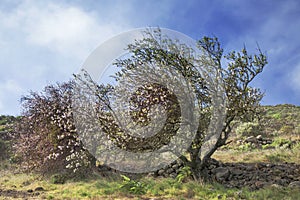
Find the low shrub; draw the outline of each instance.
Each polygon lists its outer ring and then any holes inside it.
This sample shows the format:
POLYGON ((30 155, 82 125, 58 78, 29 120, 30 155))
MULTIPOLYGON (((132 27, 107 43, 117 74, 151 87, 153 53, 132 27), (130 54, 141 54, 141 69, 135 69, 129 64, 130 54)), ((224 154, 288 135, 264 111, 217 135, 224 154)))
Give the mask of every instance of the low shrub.
POLYGON ((242 136, 254 136, 252 135, 256 136, 261 134, 262 132, 262 128, 258 122, 244 122, 246 123, 241 123, 236 129, 236 133, 242 136))
POLYGON ((56 184, 64 184, 67 178, 67 176, 63 174, 55 174, 51 176, 51 183, 56 184))
POLYGON ((0 140, 0 161, 6 159, 8 155, 8 146, 7 142, 2 140, 1 138, 0 140))
POLYGON ((121 189, 122 190, 128 192, 132 194, 136 194, 140 195, 142 194, 146 194, 147 190, 147 185, 144 183, 139 181, 133 180, 128 177, 124 175, 121 175, 121 176, 123 179, 123 181, 120 187, 121 189))
POLYGON ((272 146, 276 148, 281 147, 285 145, 286 146, 290 146, 292 145, 292 141, 287 139, 281 138, 277 138, 272 142, 271 146, 272 146))
POLYGON ((255 147, 252 143, 244 143, 246 144, 242 144, 237 147, 238 150, 244 152, 250 151, 256 148, 255 147))
POLYGON ((190 167, 186 166, 182 168, 181 168, 178 175, 176 176, 176 180, 178 183, 182 183, 184 181, 191 175, 191 171, 190 167))

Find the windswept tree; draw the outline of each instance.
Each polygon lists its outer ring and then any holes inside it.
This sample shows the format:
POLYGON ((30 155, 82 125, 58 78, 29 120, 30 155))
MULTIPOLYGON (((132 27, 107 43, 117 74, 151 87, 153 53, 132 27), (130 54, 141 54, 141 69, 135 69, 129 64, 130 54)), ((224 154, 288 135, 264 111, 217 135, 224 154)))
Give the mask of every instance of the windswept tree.
POLYGON ((145 37, 128 45, 128 54, 115 61, 111 66, 119 69, 114 76, 116 84, 103 84, 99 85, 91 79, 90 75, 86 72, 75 76, 74 81, 55 86, 47 86, 43 93, 32 93, 22 99, 24 111, 20 122, 16 128, 19 138, 17 150, 25 162, 27 169, 38 169, 43 171, 67 169, 74 170, 83 169, 96 163, 93 155, 103 161, 110 166, 121 164, 123 168, 115 168, 129 171, 133 165, 140 165, 133 162, 123 162, 129 155, 137 161, 146 161, 142 166, 149 167, 143 171, 150 171, 153 166, 160 167, 166 157, 177 158, 181 159, 185 165, 190 167, 194 179, 207 178, 206 169, 209 159, 218 148, 225 145, 235 120, 252 121, 258 111, 259 103, 263 96, 259 89, 252 88, 250 84, 253 80, 263 69, 267 62, 266 56, 258 48, 258 54, 252 55, 244 48, 239 52, 233 51, 223 56, 223 50, 217 38, 204 37, 193 47, 189 46, 162 34, 160 29, 145 31, 145 37))
POLYGON ((223 56, 223 50, 217 38, 205 37, 198 41, 196 50, 165 35, 159 29, 147 31, 145 38, 128 45, 128 55, 116 61, 113 65, 120 70, 115 74, 116 85, 98 85, 90 78, 88 73, 76 76, 76 92, 79 96, 73 98, 78 100, 75 105, 77 114, 83 115, 88 120, 80 122, 86 122, 97 119, 90 128, 86 123, 81 123, 81 131, 90 136, 86 137, 87 145, 91 145, 90 151, 94 154, 109 158, 118 155, 105 155, 106 143, 103 148, 97 141, 97 126, 103 133, 101 137, 105 136, 108 142, 122 150, 134 153, 144 153, 158 150, 174 140, 179 131, 184 135, 176 144, 183 145, 190 144, 186 147, 187 153, 181 154, 174 149, 173 153, 181 159, 185 165, 189 166, 195 179, 207 177, 206 170, 208 160, 218 148, 226 144, 235 120, 251 121, 258 111, 259 103, 263 96, 261 91, 249 85, 258 74, 262 72, 264 67, 267 63, 266 55, 258 48, 258 54, 250 55, 245 47, 239 52, 233 51, 223 56), (219 107, 226 111, 222 117, 223 122, 220 127, 210 127, 211 122, 216 117, 214 113, 219 107), (199 63, 212 67, 199 72, 199 63), (82 104, 81 98, 94 103, 82 104), (219 105, 213 102, 220 97, 219 105), (190 91, 193 95, 187 95, 186 88, 190 91), (185 82, 184 86, 176 85, 180 82, 185 82), (182 138, 191 141, 186 144, 182 138), (184 123, 188 128, 182 129, 184 123), (209 148, 202 148, 207 144, 209 148), (183 100, 186 106, 182 107, 183 100), (163 82, 158 80, 158 75, 163 82), (203 52, 197 55, 197 51, 203 52), (144 128, 150 125, 150 129, 144 128), (221 65, 226 62, 226 66, 221 65))

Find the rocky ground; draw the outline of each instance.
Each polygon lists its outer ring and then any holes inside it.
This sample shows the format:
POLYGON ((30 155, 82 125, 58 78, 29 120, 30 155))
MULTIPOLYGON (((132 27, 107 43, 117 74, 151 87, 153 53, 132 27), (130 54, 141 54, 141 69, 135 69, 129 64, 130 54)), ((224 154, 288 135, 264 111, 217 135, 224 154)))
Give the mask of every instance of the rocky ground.
MULTIPOLYGON (((275 187, 296 187, 300 188, 300 165, 292 163, 273 164, 267 163, 223 163, 218 161, 214 159, 211 159, 209 167, 208 172, 213 180, 229 188, 240 188, 247 187, 251 190, 255 190, 263 188, 268 186, 275 187)), ((0 196, 5 197, 25 199, 34 199, 39 197, 40 193, 45 190, 42 188, 38 187, 31 190, 24 191, 20 191, 12 189, 8 190, 0 190, 0 196)), ((153 176, 157 178, 162 177, 176 177, 180 170, 183 166, 180 161, 176 161, 169 166, 163 169, 159 170, 149 175, 153 176)), ((101 168, 101 172, 108 171, 112 171, 107 168, 101 168)))
MULTIPOLYGON (((213 180, 224 185, 225 186, 231 188, 238 188, 247 187, 253 190, 262 188, 267 186, 282 187, 300 187, 300 165, 292 163, 273 164, 267 163, 223 163, 216 160, 212 159, 209 166, 208 171, 209 174, 213 180)), ((182 165, 179 161, 170 166, 164 169, 162 169, 152 174, 157 177, 176 177, 182 165)))
POLYGON ((30 199, 39 199, 38 197, 40 194, 40 192, 34 191, 33 190, 23 191, 13 189, 5 190, 0 189, 0 197, 12 198, 23 199, 23 200, 30 199))
MULTIPOLYGON (((222 184, 223 185, 230 188, 238 188, 247 187, 253 190, 260 189, 267 186, 282 187, 300 187, 300 164, 292 163, 262 163, 264 162, 256 163, 232 163, 228 162, 224 163, 216 160, 215 159, 211 159, 208 169, 208 172, 212 180, 222 184)), ((156 177, 171 177, 175 178, 179 172, 183 165, 180 161, 176 161, 169 166, 163 169, 159 170, 153 174, 156 177)), ((245 139, 236 141, 236 142, 240 144, 244 144, 249 143, 257 149, 262 149, 262 145, 267 145, 272 143, 272 139, 264 138, 260 135, 256 137, 252 136, 245 139)), ((288 148, 292 145, 299 141, 293 141, 288 144, 283 145, 278 148, 288 148)), ((271 146, 268 148, 276 148, 271 146)))
MULTIPOLYGON (((264 163, 223 163, 211 158, 208 169, 208 173, 213 181, 217 182, 229 188, 242 188, 247 187, 251 190, 255 190, 270 186, 275 187, 300 187, 300 165, 293 163, 282 163, 278 164, 264 163)), ((175 161, 170 165, 166 167, 148 175, 157 178, 164 178, 168 177, 175 178, 179 174, 181 169, 183 165, 181 161, 175 161)), ((109 169, 103 166, 99 171, 104 172, 109 169)))
POLYGON ((211 176, 218 182, 228 187, 233 187, 237 188, 248 187, 251 189, 258 189, 262 188, 266 186, 285 187, 300 187, 300 165, 292 163, 273 164, 267 163, 221 163, 213 159, 213 164, 209 166, 211 176))

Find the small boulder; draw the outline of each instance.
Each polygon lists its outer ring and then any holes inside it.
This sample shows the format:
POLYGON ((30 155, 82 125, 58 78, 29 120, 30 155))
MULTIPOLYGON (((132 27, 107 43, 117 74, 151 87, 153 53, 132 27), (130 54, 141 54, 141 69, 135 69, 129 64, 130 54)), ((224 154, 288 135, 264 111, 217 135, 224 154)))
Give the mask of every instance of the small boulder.
POLYGON ((290 183, 289 186, 290 187, 296 187, 300 188, 300 181, 294 181, 290 183))
POLYGON ((260 141, 262 140, 262 135, 259 135, 255 138, 260 141))
POLYGON ((28 193, 32 193, 34 191, 32 189, 28 189, 27 191, 28 193))
POLYGON ((267 183, 262 181, 257 181, 254 183, 256 187, 260 189, 261 188, 262 188, 267 185, 267 183))
POLYGON ((231 172, 232 174, 237 176, 243 174, 244 172, 242 170, 238 169, 235 169, 231 170, 231 172))
POLYGON ((230 174, 230 172, 228 168, 223 167, 219 167, 212 170, 212 171, 215 175, 216 179, 219 180, 219 181, 228 179, 228 178, 230 174))
POLYGON ((245 141, 245 142, 250 143, 256 143, 257 141, 257 140, 254 136, 250 136, 246 138, 245 141))
POLYGON ((158 171, 158 175, 161 176, 166 172, 162 169, 158 171))
POLYGON ((42 187, 37 187, 36 186, 35 191, 44 191, 44 188, 42 187))

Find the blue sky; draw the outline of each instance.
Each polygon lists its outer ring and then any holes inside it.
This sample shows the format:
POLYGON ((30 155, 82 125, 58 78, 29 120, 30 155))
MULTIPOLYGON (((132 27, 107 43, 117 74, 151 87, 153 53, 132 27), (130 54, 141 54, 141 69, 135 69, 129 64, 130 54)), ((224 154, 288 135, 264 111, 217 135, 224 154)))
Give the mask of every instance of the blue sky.
POLYGON ((1 0, 0 9, 0 114, 11 114, 16 115, 20 113, 20 96, 28 94, 29 90, 40 91, 48 84, 70 80, 73 73, 77 72, 89 54, 100 44, 116 34, 135 28, 153 26, 168 28, 181 32, 195 39, 199 39, 204 36, 218 36, 226 52, 233 50, 240 50, 245 44, 251 53, 256 53, 256 43, 267 54, 269 62, 264 71, 255 81, 252 85, 261 88, 266 95, 261 103, 266 104, 273 104, 288 103, 300 105, 300 0, 280 0, 276 1, 270 0, 206 0, 151 0, 104 1, 80 0, 51 1, 17 0, 1 0))

